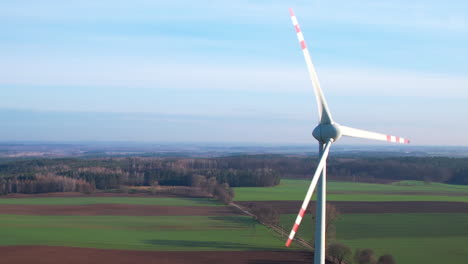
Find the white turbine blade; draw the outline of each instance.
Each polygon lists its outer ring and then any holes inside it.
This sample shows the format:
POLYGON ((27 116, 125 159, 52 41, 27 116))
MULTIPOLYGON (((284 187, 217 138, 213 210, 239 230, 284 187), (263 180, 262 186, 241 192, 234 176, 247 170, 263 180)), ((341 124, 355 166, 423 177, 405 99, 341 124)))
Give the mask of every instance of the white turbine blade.
POLYGON ((370 139, 384 141, 396 143, 407 144, 411 143, 410 142, 409 140, 401 137, 394 136, 378 133, 363 130, 344 126, 340 125, 340 128, 342 135, 347 136, 359 138, 370 139))
POLYGON ((325 166, 331 144, 331 141, 328 141, 325 146, 317 167, 308 190, 305 198, 302 205, 295 222, 287 241, 285 246, 289 247, 297 231, 305 213, 318 181, 321 173, 325 166))
POLYGON ((289 9, 290 13, 292 22, 296 30, 297 36, 302 49, 303 53, 307 66, 310 78, 311 79, 315 94, 318 107, 319 119, 320 124, 329 124, 334 123, 326 101, 320 86, 319 80, 309 52, 305 41, 296 17, 292 8, 289 9))

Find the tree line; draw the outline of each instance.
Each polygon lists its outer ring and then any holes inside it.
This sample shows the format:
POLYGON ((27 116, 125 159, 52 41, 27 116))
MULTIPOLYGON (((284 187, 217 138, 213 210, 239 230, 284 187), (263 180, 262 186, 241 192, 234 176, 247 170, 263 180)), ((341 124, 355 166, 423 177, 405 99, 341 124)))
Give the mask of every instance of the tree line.
POLYGON ((333 259, 335 263, 342 264, 378 264, 396 264, 394 257, 390 254, 385 254, 379 257, 376 256, 374 250, 369 248, 363 249, 356 249, 353 255, 350 247, 338 242, 336 242, 329 245, 327 249, 327 255, 333 259))
POLYGON ((129 186, 152 186, 156 185, 177 186, 194 186, 195 175, 204 177, 207 182, 216 181, 215 189, 208 192, 223 201, 229 200, 231 195, 224 190, 230 190, 230 187, 249 186, 272 186, 280 183, 280 174, 269 168, 231 168, 224 164, 220 165, 216 160, 205 160, 177 158, 149 158, 139 157, 137 158, 111 158, 89 159, 42 159, 11 162, 0 165, 0 194, 21 192, 26 193, 35 193, 61 191, 80 191, 87 192, 95 189, 104 190, 119 188, 124 185, 129 186), (68 188, 69 182, 73 183, 73 188, 68 188), (47 180, 42 176, 47 174, 47 180), (53 179, 54 184, 50 183, 53 179))
POLYGON ((0 177, 0 195, 11 193, 24 193, 29 194, 38 193, 61 192, 77 192, 90 193, 94 191, 96 187, 82 179, 76 179, 50 174, 39 174, 32 176, 26 176, 0 177))
POLYGON ((200 175, 192 175, 192 187, 199 188, 225 204, 231 203, 234 197, 234 191, 227 182, 221 183, 217 181, 216 177, 211 177, 207 178, 206 176, 200 175))
MULTIPOLYGON (((335 157, 331 156, 328 161, 327 168, 327 172, 331 180, 363 182, 391 182, 403 180, 416 180, 430 182, 439 182, 443 183, 468 185, 468 158, 432 157, 363 157, 349 158, 335 157)), ((234 168, 247 168, 251 169, 262 168, 268 168, 280 174, 282 178, 310 178, 313 174, 317 165, 317 158, 305 156, 267 155, 256 155, 252 156, 243 156, 229 157, 214 159, 219 165, 234 168)))
MULTIPOLYGON (((13 161, 0 164, 0 193, 19 192, 45 192, 45 190, 70 190, 69 186, 76 186, 72 190, 115 189, 123 185, 136 186, 151 186, 155 183, 161 185, 184 186, 191 186, 195 175, 201 175, 209 179, 214 177, 219 184, 227 183, 230 187, 255 186, 274 186, 280 183, 280 178, 310 178, 315 169, 318 158, 303 156, 267 155, 243 155, 239 156, 210 158, 162 158, 142 157, 79 159, 40 159, 13 161), (53 177, 55 183, 49 183, 53 177), (74 184, 68 183, 70 178, 74 184)), ((351 158, 330 157, 328 165, 328 173, 331 180, 363 182, 388 182, 404 180, 416 180, 468 185, 468 158, 426 157, 401 157, 373 158, 369 157, 351 158)))

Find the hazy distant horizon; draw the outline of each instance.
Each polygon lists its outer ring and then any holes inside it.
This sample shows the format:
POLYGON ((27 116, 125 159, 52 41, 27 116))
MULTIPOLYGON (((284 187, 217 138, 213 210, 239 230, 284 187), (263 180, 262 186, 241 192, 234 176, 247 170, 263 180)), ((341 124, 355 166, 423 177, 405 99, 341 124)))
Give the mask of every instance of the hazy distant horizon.
MULTIPOLYGON (((155 145, 166 146, 182 146, 213 147, 263 147, 267 148, 271 147, 276 148, 285 147, 306 148, 310 148, 314 150, 317 148, 317 143, 315 139, 312 139, 308 142, 245 142, 201 141, 134 141, 118 140, 114 141, 106 140, 99 141, 87 140, 66 140, 62 141, 44 140, 14 140, 4 141, 0 140, 0 145, 23 145, 27 146, 40 145, 87 145, 91 146, 96 145, 123 146, 147 146, 154 147, 155 145)), ((408 149, 421 148, 454 149, 458 148, 463 149, 468 149, 468 146, 458 145, 416 145, 412 144, 408 145, 398 145, 382 142, 373 143, 372 141, 357 139, 353 142, 347 142, 347 140, 340 141, 333 146, 343 148, 349 147, 351 148, 374 149, 408 149)))
MULTIPOLYGON (((173 143, 178 142, 201 143, 207 142, 236 144, 241 143, 280 144, 300 144, 317 143, 311 134, 316 122, 306 120, 290 119, 286 117, 264 116, 229 117, 221 116, 173 115, 149 113, 116 113, 70 112, 37 111, 19 110, 0 110, 0 122, 7 125, 0 132, 0 142, 21 141, 64 142, 64 141, 79 142, 150 142, 173 143)), ((440 141, 432 140, 433 133, 428 133, 421 131, 421 137, 408 136, 407 133, 397 133, 401 130, 396 124, 391 125, 383 119, 373 127, 362 122, 357 122, 352 125, 363 129, 409 137, 413 146, 468 146, 467 138, 462 130, 458 130, 458 134, 454 134, 449 140, 440 141)), ((390 145, 391 144, 344 137, 337 142, 337 144, 390 145)), ((427 130, 431 128, 419 125, 412 128, 415 130, 427 130)), ((443 127, 434 127, 434 132, 444 129, 443 127)))

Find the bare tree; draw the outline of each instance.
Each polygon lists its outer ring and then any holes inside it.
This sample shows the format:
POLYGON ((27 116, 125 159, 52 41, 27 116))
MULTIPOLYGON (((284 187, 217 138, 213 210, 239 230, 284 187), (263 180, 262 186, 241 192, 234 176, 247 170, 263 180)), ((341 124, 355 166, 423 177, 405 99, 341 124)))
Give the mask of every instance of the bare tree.
POLYGON ((191 182, 191 186, 194 187, 201 187, 199 188, 206 186, 207 182, 207 180, 205 176, 199 175, 192 175, 191 182))
POLYGON ((207 181, 206 191, 211 194, 213 194, 217 185, 218 185, 217 181, 215 177, 210 177, 207 181))
POLYGON ((326 224, 327 244, 328 244, 335 240, 336 236, 336 223, 339 219, 340 215, 340 213, 335 206, 329 203, 327 203, 326 208, 326 224))
POLYGON ((388 254, 380 256, 377 262, 377 264, 396 264, 396 263, 392 255, 388 254))
POLYGON ((264 223, 276 226, 278 226, 280 218, 280 214, 279 213, 276 209, 271 206, 262 205, 258 205, 254 203, 253 203, 249 205, 249 210, 257 217, 258 221, 264 223))
POLYGON ((351 261, 352 253, 351 248, 341 243, 335 242, 337 243, 330 244, 328 247, 327 251, 327 255, 337 260, 339 264, 346 263, 351 261))
POLYGON ((375 264, 376 262, 374 251, 371 249, 358 249, 355 251, 354 260, 357 264, 375 264))
MULTIPOLYGON (((335 240, 336 234, 336 222, 338 221, 341 214, 340 213, 335 206, 327 202, 326 207, 326 224, 325 222, 326 228, 326 244, 328 245, 335 240)), ((316 218, 314 213, 313 219, 314 223, 316 218)))

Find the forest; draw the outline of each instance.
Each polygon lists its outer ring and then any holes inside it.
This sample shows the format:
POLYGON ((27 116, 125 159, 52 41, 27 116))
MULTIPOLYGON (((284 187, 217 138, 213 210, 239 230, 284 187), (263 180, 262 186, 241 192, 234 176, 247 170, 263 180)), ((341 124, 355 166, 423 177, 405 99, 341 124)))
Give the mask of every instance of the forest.
MULTIPOLYGON (((70 192, 70 191, 91 192, 97 189, 101 190, 116 189, 123 185, 132 186, 150 186, 159 185, 192 186, 195 175, 203 176, 207 179, 214 178, 221 184, 226 184, 232 187, 255 186, 273 186, 279 184, 281 178, 308 178, 312 176, 318 158, 305 156, 269 155, 241 155, 237 156, 212 158, 163 158, 141 157, 109 158, 81 159, 75 158, 22 160, 5 162, 0 164, 0 194, 13 193, 70 192)), ((468 158, 426 157, 388 157, 382 158, 374 157, 346 158, 330 157, 327 170, 331 180, 363 182, 376 182, 381 183, 404 180, 413 180, 468 185, 468 158)))

